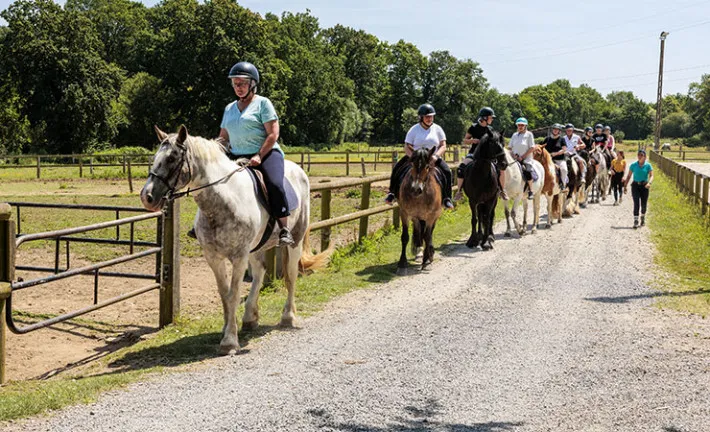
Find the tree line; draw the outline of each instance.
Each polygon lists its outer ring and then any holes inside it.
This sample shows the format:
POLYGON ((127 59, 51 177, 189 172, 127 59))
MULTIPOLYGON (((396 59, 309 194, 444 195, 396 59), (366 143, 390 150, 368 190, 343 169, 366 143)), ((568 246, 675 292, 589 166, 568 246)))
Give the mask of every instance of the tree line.
MULTIPOLYGON (((460 140, 482 105, 492 106, 497 113, 496 128, 513 132, 515 118, 525 115, 533 128, 559 122, 585 126, 600 122, 611 125, 619 136, 640 140, 652 133, 655 108, 628 91, 614 92, 605 97, 588 85, 574 87, 565 79, 526 88, 518 94, 503 94, 490 85, 477 61, 458 58, 443 50, 425 54, 410 42, 387 43, 366 32, 338 25, 324 29, 310 12, 259 15, 231 0, 165 0, 151 8, 130 0, 68 0, 63 8, 50 0, 18 0, 0 14, 7 22, 0 30, 0 153, 70 153, 133 145, 154 147, 153 123, 169 131, 185 123, 193 134, 211 137, 217 134, 225 105, 235 98, 226 76, 230 67, 240 59, 255 63, 263 76, 258 92, 272 99, 281 120, 281 136, 284 144, 319 148, 349 141, 401 143, 408 127, 416 121, 416 106, 428 101, 437 108, 437 120, 454 143, 460 140)), ((687 95, 668 95, 664 104, 664 135, 702 142, 702 130, 710 130, 710 75, 705 75, 700 83, 692 84, 687 95)))

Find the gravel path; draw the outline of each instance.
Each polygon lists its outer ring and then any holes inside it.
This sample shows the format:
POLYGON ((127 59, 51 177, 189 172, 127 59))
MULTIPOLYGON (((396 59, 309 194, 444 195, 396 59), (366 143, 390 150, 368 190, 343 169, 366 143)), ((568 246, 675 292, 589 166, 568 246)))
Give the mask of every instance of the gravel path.
POLYGON ((689 163, 683 162, 682 165, 708 176, 710 176, 710 163, 689 163))
POLYGON ((652 308, 653 294, 644 283, 650 279, 651 248, 645 229, 632 231, 628 199, 621 208, 595 204, 582 215, 523 239, 499 239, 493 252, 472 252, 461 245, 449 247, 430 272, 396 280, 373 291, 353 293, 335 301, 323 312, 303 322, 301 331, 276 332, 251 346, 249 354, 217 359, 200 371, 171 374, 106 395, 96 404, 65 409, 54 416, 6 426, 11 430, 36 431, 440 431, 710 431, 710 326, 706 320, 652 308), (612 238, 620 248, 609 249, 612 238))

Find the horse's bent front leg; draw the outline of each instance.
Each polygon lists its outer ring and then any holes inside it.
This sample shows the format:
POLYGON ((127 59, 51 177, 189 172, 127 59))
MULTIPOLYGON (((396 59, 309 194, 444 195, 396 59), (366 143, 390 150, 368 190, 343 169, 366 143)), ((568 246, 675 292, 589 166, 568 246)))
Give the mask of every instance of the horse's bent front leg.
POLYGON ((409 235, 408 231, 409 227, 409 221, 403 217, 401 221, 402 230, 401 239, 401 254, 400 259, 398 263, 397 275, 401 276, 406 275, 407 264, 406 250, 409 240, 409 235))
POLYGON ((281 316, 280 326, 289 328, 294 327, 296 316, 295 297, 296 283, 298 276, 298 267, 302 252, 302 242, 292 247, 283 248, 282 257, 284 272, 284 278, 287 291, 287 299, 281 316))
POLYGON ((261 288, 263 283, 266 270, 265 265, 265 251, 261 251, 250 255, 249 262, 253 278, 250 292, 246 301, 244 314, 242 321, 242 330, 254 330, 258 327, 259 317, 259 312, 258 301, 261 288))

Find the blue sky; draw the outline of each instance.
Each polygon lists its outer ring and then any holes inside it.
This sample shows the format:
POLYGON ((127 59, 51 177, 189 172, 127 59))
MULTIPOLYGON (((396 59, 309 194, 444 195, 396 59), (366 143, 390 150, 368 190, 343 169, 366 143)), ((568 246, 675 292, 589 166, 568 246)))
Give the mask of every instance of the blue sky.
MULTIPOLYGON (((340 24, 364 30, 383 40, 394 42, 400 39, 415 43, 425 55, 434 50, 447 50, 457 57, 470 58, 480 63, 489 82, 503 92, 515 93, 530 85, 550 82, 558 78, 567 78, 576 86, 585 82, 604 93, 616 90, 631 90, 646 101, 655 101, 659 51, 659 35, 662 30, 670 32, 666 45, 664 93, 686 92, 690 82, 699 80, 702 73, 710 73, 710 50, 706 46, 710 36, 710 0, 642 1, 599 0, 594 2, 581 2, 557 0, 444 0, 438 1, 394 0, 243 0, 240 4, 262 14, 269 12, 279 14, 286 10, 296 12, 308 10, 320 20, 322 28, 340 24)), ((0 9, 4 9, 12 2, 0 0, 0 9)), ((144 4, 151 5, 156 1, 144 0, 144 4)))

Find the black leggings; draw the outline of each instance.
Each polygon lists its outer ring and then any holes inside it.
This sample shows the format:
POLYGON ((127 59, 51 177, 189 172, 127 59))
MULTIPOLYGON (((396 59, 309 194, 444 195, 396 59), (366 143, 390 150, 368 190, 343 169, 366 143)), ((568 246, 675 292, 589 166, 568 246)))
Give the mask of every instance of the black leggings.
POLYGON ((623 177, 624 173, 622 172, 620 173, 614 173, 611 179, 611 187, 614 195, 614 199, 617 200, 622 196, 623 190, 623 177))
POLYGON ((645 188, 646 182, 633 182, 631 186, 632 186, 632 196, 634 207, 633 213, 634 217, 639 216, 639 207, 642 215, 645 215, 647 210, 647 203, 649 195, 649 189, 645 188))
MULTIPOLYGON (((399 190, 403 172, 406 168, 409 161, 409 157, 404 155, 395 165, 391 174, 389 191, 398 197, 399 190)), ((451 198, 452 194, 452 173, 450 168, 446 162, 442 159, 440 159, 436 166, 443 172, 445 179, 445 183, 443 191, 442 190, 443 199, 451 198)))
POLYGON ((269 204, 271 208, 271 212, 274 217, 279 218, 286 217, 290 215, 289 207, 286 200, 286 196, 284 188, 284 156, 278 151, 271 150, 262 160, 262 163, 256 168, 263 173, 265 186, 269 195, 269 204))

